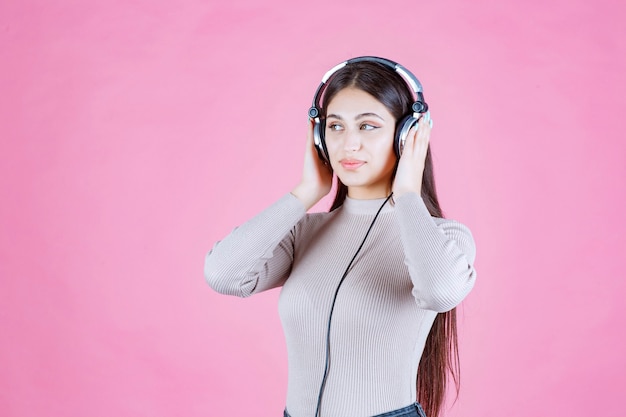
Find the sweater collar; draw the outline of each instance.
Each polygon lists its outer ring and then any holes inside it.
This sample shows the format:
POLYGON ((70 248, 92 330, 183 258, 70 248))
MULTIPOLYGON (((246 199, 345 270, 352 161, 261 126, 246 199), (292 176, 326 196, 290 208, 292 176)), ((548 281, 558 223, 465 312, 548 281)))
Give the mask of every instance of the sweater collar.
MULTIPOLYGON (((354 199, 346 196, 346 198, 342 206, 344 211, 348 213, 357 214, 370 214, 374 215, 378 210, 386 199, 387 198, 373 199, 354 199)), ((383 213, 388 212, 393 210, 392 200, 390 199, 385 205, 381 211, 383 213)))

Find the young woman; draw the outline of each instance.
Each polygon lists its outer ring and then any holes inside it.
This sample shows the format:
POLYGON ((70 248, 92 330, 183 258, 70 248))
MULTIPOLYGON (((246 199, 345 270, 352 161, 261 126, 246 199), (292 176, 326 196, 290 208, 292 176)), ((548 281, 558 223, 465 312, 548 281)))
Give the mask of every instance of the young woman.
POLYGON ((205 274, 210 286, 221 293, 245 297, 280 286, 279 311, 286 339, 289 369, 285 417, 320 417, 425 416, 439 416, 450 372, 458 386, 458 362, 455 308, 475 285, 475 245, 469 229, 456 221, 443 219, 435 189, 429 143, 432 124, 418 80, 402 66, 379 57, 357 57, 332 69, 326 75, 314 98, 302 179, 292 191, 216 244, 206 257, 205 274), (338 182, 336 197, 329 213, 307 214, 307 210, 330 192, 333 172, 338 182))

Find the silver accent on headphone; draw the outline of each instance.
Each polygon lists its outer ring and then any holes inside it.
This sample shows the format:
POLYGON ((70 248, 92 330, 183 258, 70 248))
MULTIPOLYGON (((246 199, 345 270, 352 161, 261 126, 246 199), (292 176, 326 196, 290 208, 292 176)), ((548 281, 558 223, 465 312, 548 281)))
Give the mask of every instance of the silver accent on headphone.
POLYGON ((319 134, 320 126, 320 117, 313 118, 314 122, 314 145, 318 148, 322 146, 321 139, 321 135, 319 134))
POLYGON ((416 92, 414 93, 423 92, 423 89, 421 84, 418 79, 411 75, 409 71, 399 64, 396 64, 395 69, 411 86, 412 87, 414 92, 416 92))
POLYGON ((398 151, 400 155, 402 154, 406 140, 408 136, 410 129, 416 125, 422 115, 418 113, 414 113, 412 117, 414 120, 410 123, 404 123, 398 135, 399 139, 398 146, 398 151))
POLYGON ((345 61, 337 65, 325 73, 324 77, 322 79, 322 83, 326 83, 327 80, 336 72, 347 65, 349 61, 345 61))

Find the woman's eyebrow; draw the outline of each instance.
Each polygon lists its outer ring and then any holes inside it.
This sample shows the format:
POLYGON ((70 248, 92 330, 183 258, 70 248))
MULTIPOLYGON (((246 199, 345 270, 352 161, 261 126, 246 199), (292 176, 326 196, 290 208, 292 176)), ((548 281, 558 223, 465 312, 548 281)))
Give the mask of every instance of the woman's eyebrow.
POLYGON ((356 120, 363 118, 370 117, 374 117, 379 118, 379 119, 384 121, 384 119, 379 115, 375 113, 371 112, 366 112, 368 113, 362 113, 358 115, 357 116, 355 119, 356 120))
MULTIPOLYGON (((365 112, 367 113, 362 113, 357 115, 354 120, 357 120, 368 117, 375 117, 380 119, 384 121, 384 119, 379 115, 375 113, 371 112, 365 112)), ((327 118, 334 118, 340 120, 344 120, 341 116, 334 114, 329 114, 328 113, 327 118)))

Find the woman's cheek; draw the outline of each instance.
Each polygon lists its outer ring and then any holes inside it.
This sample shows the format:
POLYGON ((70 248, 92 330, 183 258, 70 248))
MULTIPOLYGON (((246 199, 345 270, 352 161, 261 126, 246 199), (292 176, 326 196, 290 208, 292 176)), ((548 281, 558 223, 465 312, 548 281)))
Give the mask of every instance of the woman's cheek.
POLYGON ((332 168, 335 169, 336 167, 337 162, 339 159, 338 153, 339 151, 338 146, 336 141, 330 141, 326 140, 326 145, 332 168))

